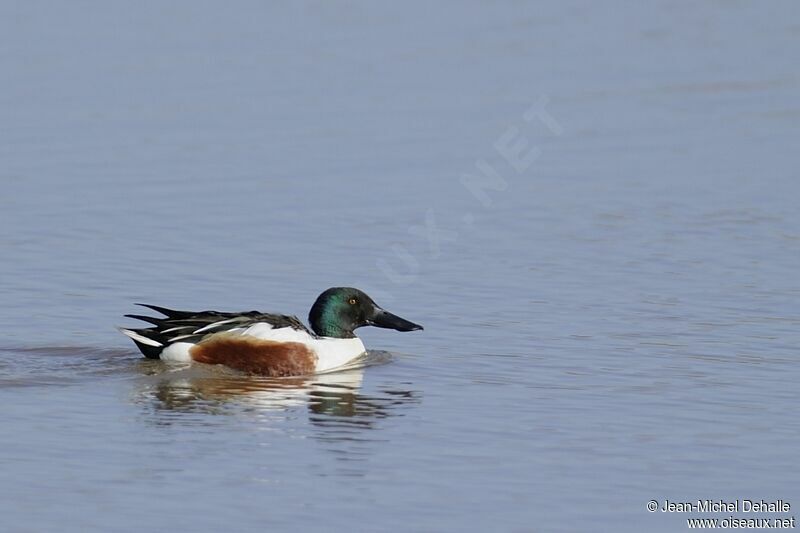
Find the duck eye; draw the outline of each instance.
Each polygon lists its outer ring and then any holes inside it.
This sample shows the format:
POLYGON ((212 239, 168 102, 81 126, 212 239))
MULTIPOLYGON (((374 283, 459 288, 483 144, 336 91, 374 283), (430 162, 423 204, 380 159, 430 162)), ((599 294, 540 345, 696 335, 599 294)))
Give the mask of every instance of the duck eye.
POLYGON ((349 304, 354 305, 358 302, 357 301, 356 298, 352 298, 349 300, 349 304))

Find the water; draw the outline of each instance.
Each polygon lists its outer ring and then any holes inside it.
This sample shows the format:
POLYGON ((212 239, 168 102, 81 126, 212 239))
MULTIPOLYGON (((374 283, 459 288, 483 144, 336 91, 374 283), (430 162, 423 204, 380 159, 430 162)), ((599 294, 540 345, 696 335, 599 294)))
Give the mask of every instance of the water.
POLYGON ((685 515, 646 512, 647 501, 746 498, 800 502, 797 480, 800 223, 797 171, 800 11, 793 2, 758 4, 719 2, 679 6, 666 3, 449 3, 381 6, 358 2, 279 5, 191 3, 81 4, 6 2, 0 8, 0 161, 0 285, 1 521, 4 531, 318 530, 685 531, 685 515), (426 326, 423 333, 359 330, 371 351, 362 367, 329 376, 272 381, 201 367, 170 367, 142 359, 115 329, 138 301, 182 308, 281 311, 304 317, 318 292, 332 285, 358 285, 391 311, 426 326), (481 159, 503 179, 472 193, 461 175, 477 175, 481 159), (531 157, 512 164, 494 146, 525 138, 531 157))

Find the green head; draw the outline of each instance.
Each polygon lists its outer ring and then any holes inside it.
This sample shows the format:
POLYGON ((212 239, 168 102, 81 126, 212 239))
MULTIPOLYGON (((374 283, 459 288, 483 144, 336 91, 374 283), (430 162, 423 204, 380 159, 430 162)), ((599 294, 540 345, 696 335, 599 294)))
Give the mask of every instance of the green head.
POLYGON ((423 330, 421 326, 401 318, 382 309, 367 295, 362 290, 346 287, 336 287, 325 290, 316 300, 309 314, 309 323, 316 334, 320 336, 342 338, 353 338, 355 329, 367 325, 404 331, 423 330))

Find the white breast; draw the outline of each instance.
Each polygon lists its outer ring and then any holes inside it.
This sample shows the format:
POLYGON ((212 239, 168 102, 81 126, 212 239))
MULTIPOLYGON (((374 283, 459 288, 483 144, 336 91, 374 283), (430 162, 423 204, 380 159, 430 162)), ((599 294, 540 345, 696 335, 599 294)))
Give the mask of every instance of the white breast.
POLYGON ((311 345, 317 354, 318 360, 316 367, 316 372, 324 372, 342 366, 363 354, 365 351, 364 343, 358 338, 343 339, 324 337, 317 339, 313 339, 311 345))

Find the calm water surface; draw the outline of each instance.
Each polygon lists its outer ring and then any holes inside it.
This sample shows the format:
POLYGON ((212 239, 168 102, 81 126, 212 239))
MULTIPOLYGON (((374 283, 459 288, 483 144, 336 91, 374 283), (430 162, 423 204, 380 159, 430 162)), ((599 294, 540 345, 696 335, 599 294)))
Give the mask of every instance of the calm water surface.
POLYGON ((794 2, 675 5, 668 3, 451 3, 381 6, 369 3, 266 5, 260 3, 76 4, 4 3, 0 9, 0 253, 0 469, 0 524, 2 531, 257 531, 289 529, 379 531, 685 531, 684 516, 646 512, 648 500, 779 499, 800 510, 798 475, 800 306, 800 179, 798 175, 800 11, 794 2), (181 308, 279 311, 304 316, 319 291, 334 285, 360 286, 387 308, 426 327, 422 333, 361 329, 371 351, 356 369, 312 378, 265 380, 212 368, 169 366, 143 359, 115 329, 140 301, 181 308), (514 167, 495 147, 519 135, 537 152, 514 167), (461 181, 483 164, 503 179, 474 194, 461 181), (546 114, 524 113, 545 101, 546 114))

